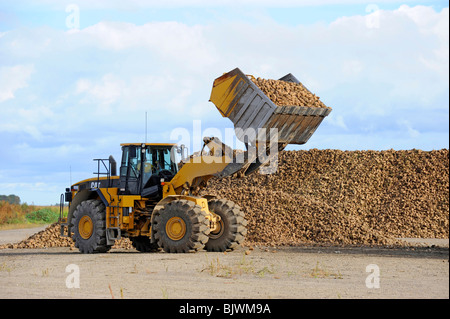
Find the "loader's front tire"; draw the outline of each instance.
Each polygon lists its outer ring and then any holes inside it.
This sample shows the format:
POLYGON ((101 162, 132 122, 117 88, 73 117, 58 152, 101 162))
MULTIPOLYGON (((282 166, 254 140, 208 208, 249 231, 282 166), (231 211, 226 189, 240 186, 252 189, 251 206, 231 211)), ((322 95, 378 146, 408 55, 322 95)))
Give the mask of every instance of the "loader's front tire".
POLYGON ((101 200, 87 200, 80 203, 74 212, 72 222, 73 235, 72 238, 75 242, 75 246, 79 249, 81 253, 103 253, 110 250, 111 246, 106 244, 106 210, 105 206, 101 200))
POLYGON ((246 225, 248 224, 244 214, 238 205, 229 200, 221 199, 215 199, 208 202, 209 210, 215 214, 221 217, 220 225, 219 229, 210 232, 209 239, 205 246, 206 251, 221 252, 229 250, 233 250, 243 242, 247 233, 246 225))
POLYGON ((155 238, 158 244, 165 252, 174 253, 179 253, 194 252, 204 248, 205 244, 208 240, 209 230, 209 221, 206 217, 206 213, 202 211, 200 206, 191 201, 185 200, 175 200, 165 205, 162 209, 155 212, 153 228, 155 238))

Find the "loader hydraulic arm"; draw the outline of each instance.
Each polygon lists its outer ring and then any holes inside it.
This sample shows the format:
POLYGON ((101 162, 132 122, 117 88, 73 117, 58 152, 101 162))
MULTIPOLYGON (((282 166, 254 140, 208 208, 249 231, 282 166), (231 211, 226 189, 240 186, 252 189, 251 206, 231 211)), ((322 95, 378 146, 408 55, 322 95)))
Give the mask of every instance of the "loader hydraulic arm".
POLYGON ((164 183, 163 188, 163 197, 170 195, 178 195, 197 194, 200 189, 206 187, 207 181, 213 177, 217 177, 222 178, 233 174, 243 169, 247 163, 237 163, 234 155, 235 151, 215 137, 205 137, 203 149, 198 157, 193 155, 183 165, 176 175, 174 176, 170 182, 164 183), (205 152, 205 147, 208 147, 209 151, 205 152))

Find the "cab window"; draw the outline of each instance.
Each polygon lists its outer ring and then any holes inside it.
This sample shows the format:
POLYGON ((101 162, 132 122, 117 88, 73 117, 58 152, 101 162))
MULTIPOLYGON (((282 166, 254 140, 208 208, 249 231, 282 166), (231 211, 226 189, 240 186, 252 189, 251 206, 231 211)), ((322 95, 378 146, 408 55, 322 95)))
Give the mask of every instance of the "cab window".
POLYGON ((138 178, 140 174, 140 155, 141 157, 140 147, 134 146, 124 146, 123 151, 120 172, 120 176, 127 176, 127 170, 130 177, 138 178))

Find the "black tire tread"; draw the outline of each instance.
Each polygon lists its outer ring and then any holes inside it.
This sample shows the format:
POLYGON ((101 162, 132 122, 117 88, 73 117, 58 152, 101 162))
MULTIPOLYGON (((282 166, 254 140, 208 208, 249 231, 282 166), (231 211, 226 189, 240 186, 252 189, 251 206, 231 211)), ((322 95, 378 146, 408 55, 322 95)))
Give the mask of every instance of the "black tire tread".
POLYGON ((150 252, 155 252, 159 250, 159 247, 157 243, 151 243, 150 238, 147 236, 138 236, 134 237, 130 237, 130 238, 132 245, 137 251, 145 253, 150 252))
POLYGON ((105 253, 109 251, 112 246, 106 244, 106 208, 101 200, 92 199, 81 202, 74 212, 72 220, 74 221, 72 226, 73 232, 72 238, 75 242, 75 246, 83 253, 105 253), (88 240, 84 240, 78 233, 78 223, 80 218, 88 213, 94 225, 94 232, 88 240))
POLYGON ((209 238, 209 222, 204 211, 202 211, 200 206, 189 200, 173 200, 162 208, 155 212, 153 228, 155 238, 158 244, 165 252, 174 253, 182 253, 198 251, 204 247, 209 238), (174 241, 169 238, 165 232, 165 226, 168 219, 175 216, 183 217, 187 225, 186 233, 184 237, 178 241, 174 241))
POLYGON ((210 238, 204 247, 208 251, 221 252, 234 250, 244 241, 247 233, 247 221, 244 214, 239 205, 229 200, 223 199, 213 199, 208 202, 208 204, 210 211, 215 213, 222 217, 225 224, 226 222, 224 233, 219 238, 215 239, 210 238))

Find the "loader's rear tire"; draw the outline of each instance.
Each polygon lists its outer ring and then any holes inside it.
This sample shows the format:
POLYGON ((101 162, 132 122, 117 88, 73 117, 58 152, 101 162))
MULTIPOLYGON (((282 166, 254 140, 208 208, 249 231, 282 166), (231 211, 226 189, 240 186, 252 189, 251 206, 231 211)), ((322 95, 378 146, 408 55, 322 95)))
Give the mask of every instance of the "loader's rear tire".
POLYGON ((165 205, 162 209, 155 212, 153 228, 155 238, 158 244, 165 252, 174 253, 179 253, 194 252, 204 248, 205 244, 208 240, 209 230, 209 221, 206 217, 206 213, 202 211, 200 206, 191 201, 185 200, 175 200, 165 205))
POLYGON ((244 214, 238 205, 229 200, 221 199, 215 199, 208 202, 209 210, 221 217, 220 226, 219 230, 211 231, 209 235, 209 239, 205 246, 206 251, 221 252, 229 250, 233 250, 243 242, 247 233, 246 225, 248 224, 244 214))
POLYGON ((72 238, 75 242, 75 246, 79 249, 81 253, 104 253, 110 250, 111 246, 106 244, 106 210, 105 206, 101 200, 86 200, 79 204, 73 214, 72 224, 73 234, 72 238))
POLYGON ((159 247, 157 243, 151 243, 150 238, 147 236, 139 236, 135 237, 131 237, 130 239, 134 248, 140 252, 155 252, 159 250, 159 247))

